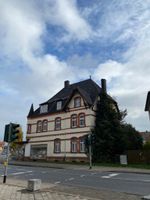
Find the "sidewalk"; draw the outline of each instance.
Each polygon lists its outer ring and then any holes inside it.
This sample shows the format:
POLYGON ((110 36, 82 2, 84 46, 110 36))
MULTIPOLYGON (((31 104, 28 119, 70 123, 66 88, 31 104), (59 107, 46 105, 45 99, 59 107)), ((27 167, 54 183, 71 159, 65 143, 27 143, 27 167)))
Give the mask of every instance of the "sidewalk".
POLYGON ((86 188, 75 188, 60 186, 60 185, 55 187, 55 186, 49 189, 44 188, 39 191, 35 192, 30 192, 26 190, 26 187, 8 184, 0 184, 0 200, 140 200, 141 198, 140 196, 132 195, 124 194, 126 193, 113 192, 105 190, 101 190, 97 191, 92 189, 86 188))
MULTIPOLYGON (((47 162, 43 162, 35 161, 36 162, 30 161, 10 161, 9 164, 13 165, 26 166, 43 167, 53 168, 68 169, 76 169, 85 170, 89 170, 89 166, 87 165, 73 164, 51 163, 47 162)), ((127 167, 113 167, 97 166, 93 166, 91 170, 95 171, 99 171, 104 172, 104 171, 115 172, 122 172, 135 173, 139 173, 150 174, 150 170, 148 169, 131 168, 127 167)))
POLYGON ((0 199, 3 200, 91 200, 93 199, 89 198, 82 197, 78 195, 74 195, 57 192, 49 191, 50 190, 45 191, 29 192, 24 188, 16 186, 8 185, 4 185, 0 184, 0 199))

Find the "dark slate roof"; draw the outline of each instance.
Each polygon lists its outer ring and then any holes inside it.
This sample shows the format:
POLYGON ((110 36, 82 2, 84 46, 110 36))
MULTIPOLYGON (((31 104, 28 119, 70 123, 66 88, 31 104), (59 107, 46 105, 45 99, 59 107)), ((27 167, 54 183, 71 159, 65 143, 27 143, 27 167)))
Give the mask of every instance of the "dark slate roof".
POLYGON ((89 79, 76 83, 72 84, 66 87, 61 90, 55 95, 47 101, 43 103, 39 104, 41 105, 48 104, 48 112, 46 113, 40 114, 40 107, 33 113, 30 115, 27 116, 29 117, 33 117, 41 115, 50 113, 54 113, 62 111, 65 111, 67 107, 67 105, 74 94, 74 93, 79 92, 82 97, 83 97, 85 104, 86 105, 90 107, 93 105, 97 97, 100 93, 102 89, 91 79, 89 79), (62 109, 58 111, 56 109, 57 101, 58 101, 61 100, 62 102, 62 109))
POLYGON ((147 97, 145 107, 145 111, 149 111, 150 105, 150 90, 147 95, 147 97))
POLYGON ((32 104, 29 112, 27 117, 32 116, 34 113, 34 109, 33 104, 32 104))

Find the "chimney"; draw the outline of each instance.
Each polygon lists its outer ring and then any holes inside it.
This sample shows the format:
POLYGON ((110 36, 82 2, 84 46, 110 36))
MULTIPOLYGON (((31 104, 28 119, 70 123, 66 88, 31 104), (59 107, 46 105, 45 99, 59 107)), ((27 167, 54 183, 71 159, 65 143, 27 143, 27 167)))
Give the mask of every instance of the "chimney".
POLYGON ((101 79, 101 85, 103 93, 107 93, 106 83, 106 79, 101 79))
POLYGON ((64 88, 65 88, 69 87, 70 83, 69 80, 65 80, 67 81, 64 81, 64 88))

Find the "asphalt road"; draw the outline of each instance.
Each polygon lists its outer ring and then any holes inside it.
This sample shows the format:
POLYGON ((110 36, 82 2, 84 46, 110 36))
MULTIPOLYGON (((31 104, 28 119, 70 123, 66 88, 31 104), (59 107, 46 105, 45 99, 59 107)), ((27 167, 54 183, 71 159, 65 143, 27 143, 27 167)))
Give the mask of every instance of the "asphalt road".
MULTIPOLYGON (((45 168, 37 167, 15 166, 12 165, 8 167, 8 178, 12 179, 25 180, 26 180, 34 178, 38 178, 42 180, 42 182, 46 183, 50 183, 60 185, 84 187, 88 188, 101 189, 106 189, 112 191, 124 192, 126 193, 142 195, 149 195, 150 193, 150 174, 125 173, 115 172, 116 173, 110 172, 100 172, 96 171, 96 172, 88 170, 62 169, 45 168)), ((0 176, 3 176, 3 167, 4 166, 0 165, 0 176)))

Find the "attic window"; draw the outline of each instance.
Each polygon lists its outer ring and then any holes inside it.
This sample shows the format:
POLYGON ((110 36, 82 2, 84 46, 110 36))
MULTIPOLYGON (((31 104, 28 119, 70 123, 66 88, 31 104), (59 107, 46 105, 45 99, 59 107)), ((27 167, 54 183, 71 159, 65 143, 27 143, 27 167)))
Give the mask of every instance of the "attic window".
POLYGON ((40 109, 40 113, 44 113, 48 112, 48 104, 44 104, 46 105, 41 105, 40 109))
POLYGON ((57 104, 57 108, 55 109, 60 110, 61 110, 62 106, 62 101, 58 101, 57 104))
POLYGON ((74 100, 74 107, 76 108, 81 106, 81 98, 80 97, 76 97, 74 100))

